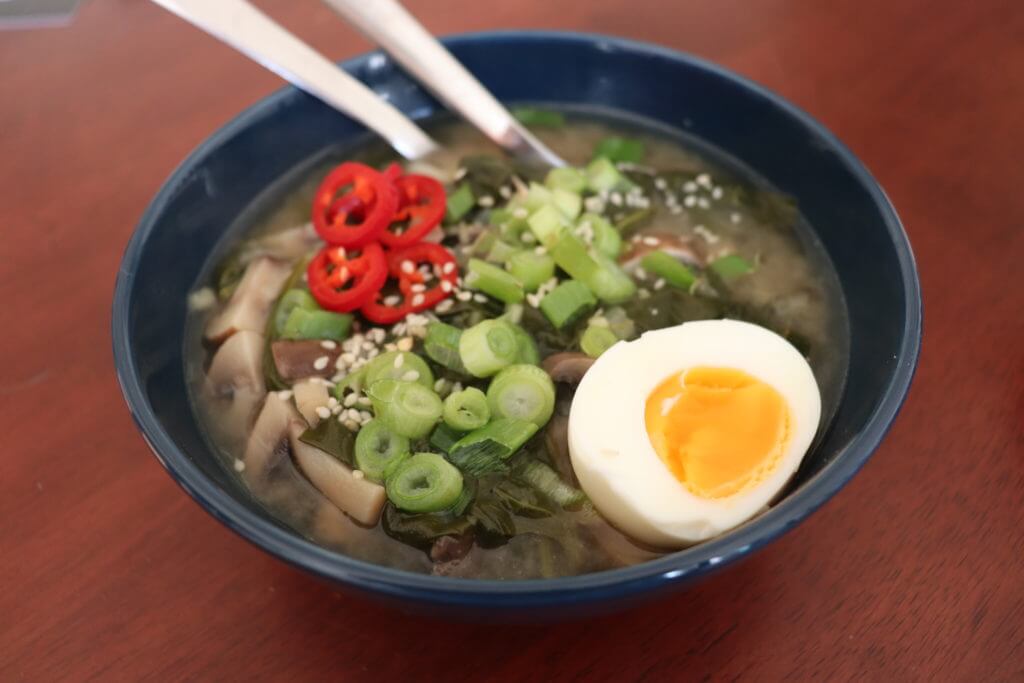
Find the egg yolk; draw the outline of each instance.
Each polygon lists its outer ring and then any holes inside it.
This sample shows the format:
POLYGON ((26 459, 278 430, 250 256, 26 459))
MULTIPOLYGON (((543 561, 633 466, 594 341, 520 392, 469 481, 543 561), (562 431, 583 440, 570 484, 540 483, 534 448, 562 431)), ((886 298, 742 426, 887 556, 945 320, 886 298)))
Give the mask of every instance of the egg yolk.
POLYGON ((645 426, 652 445, 659 456, 678 480, 696 495, 707 498, 720 498, 737 493, 763 480, 776 466, 790 435, 790 413, 785 400, 774 388, 740 370, 716 367, 697 367, 674 374, 660 384, 648 397, 645 407, 645 426))

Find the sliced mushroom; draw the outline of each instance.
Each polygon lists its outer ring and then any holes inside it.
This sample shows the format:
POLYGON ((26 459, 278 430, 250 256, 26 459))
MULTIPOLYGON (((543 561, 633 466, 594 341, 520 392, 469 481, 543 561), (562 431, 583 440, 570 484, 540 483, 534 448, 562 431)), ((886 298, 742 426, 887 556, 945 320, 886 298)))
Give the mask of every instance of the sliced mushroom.
POLYGON ((286 229, 263 236, 249 243, 241 258, 243 262, 249 262, 261 256, 267 256, 284 261, 293 262, 307 254, 320 244, 320 239, 312 224, 308 223, 304 225, 286 229))
POLYGON ((271 343, 271 351, 277 371, 280 377, 286 381, 291 382, 312 377, 326 378, 332 376, 336 372, 335 363, 341 352, 340 347, 336 346, 332 349, 326 349, 319 340, 278 340, 271 343))
POLYGON ((306 420, 310 427, 316 427, 321 418, 317 409, 327 408, 329 397, 327 387, 323 382, 312 379, 307 379, 294 384, 292 388, 296 406, 299 412, 306 420))
POLYGON ((578 383, 596 360, 580 352, 562 352, 546 357, 542 363, 542 367, 551 377, 556 382, 565 382, 574 385, 578 383))
POLYGON ((436 563, 454 562, 461 559, 466 556, 473 546, 474 538, 472 532, 455 536, 450 535, 441 537, 435 541, 431 547, 429 554, 432 561, 436 563))
POLYGON ((265 483, 270 472, 281 460, 287 456, 289 428, 295 422, 304 430, 305 424, 288 400, 282 398, 276 393, 269 393, 249 435, 244 452, 244 475, 251 489, 259 491, 265 483))
POLYGON ((553 466, 563 481, 575 487, 579 488, 579 483, 571 463, 568 440, 568 416, 556 413, 551 419, 545 429, 544 439, 545 445, 553 466))
POLYGON ((238 286, 223 310, 209 321, 205 335, 208 340, 216 342, 223 341, 235 333, 244 330, 263 333, 272 307, 281 289, 291 273, 291 265, 266 257, 260 257, 249 264, 238 286))
POLYGON ((329 454, 298 439, 304 430, 304 426, 292 425, 290 432, 290 440, 292 455, 299 469, 320 492, 335 505, 360 523, 371 526, 376 525, 387 499, 384 487, 354 474, 353 470, 329 454))
POLYGON ((238 444, 251 423, 257 408, 267 393, 262 368, 263 336, 257 332, 243 331, 231 337, 219 347, 213 357, 207 373, 201 398, 214 419, 210 421, 221 436, 238 444))
POLYGON ((665 252, 686 264, 703 268, 705 264, 705 258, 694 239, 674 232, 655 230, 638 232, 630 241, 626 243, 626 247, 619 259, 619 263, 627 270, 631 270, 639 265, 644 256, 653 251, 660 250, 665 252))

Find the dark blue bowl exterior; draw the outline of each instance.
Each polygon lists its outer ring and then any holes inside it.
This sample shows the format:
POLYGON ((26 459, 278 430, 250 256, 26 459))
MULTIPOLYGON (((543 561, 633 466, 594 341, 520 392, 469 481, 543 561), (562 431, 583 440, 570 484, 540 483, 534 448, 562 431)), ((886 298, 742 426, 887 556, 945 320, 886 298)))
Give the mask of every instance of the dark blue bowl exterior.
MULTIPOLYGON (((186 296, 227 227, 260 190, 327 147, 351 140, 362 128, 310 97, 289 87, 251 107, 203 143, 172 175, 147 210, 126 249, 116 285, 112 329, 117 373, 131 413, 157 458, 184 489, 215 517, 253 543, 301 568, 403 607, 459 615, 539 616, 543 614, 572 615, 618 607, 683 584, 738 559, 796 525, 842 487, 871 455, 894 419, 911 382, 920 344, 922 304, 912 252, 895 212, 879 186, 849 150, 812 118, 773 94, 721 68, 661 47, 601 36, 539 31, 460 35, 444 42, 501 100, 600 105, 633 112, 696 135, 740 159, 796 199, 833 260, 847 299, 852 333, 850 376, 838 414, 800 486, 766 514, 718 539, 642 565, 583 576, 524 582, 470 581, 418 575, 360 562, 318 547, 279 525, 256 505, 209 451, 187 401, 182 355, 186 296)), ((438 104, 376 52, 343 65, 416 119, 438 111, 438 104)))

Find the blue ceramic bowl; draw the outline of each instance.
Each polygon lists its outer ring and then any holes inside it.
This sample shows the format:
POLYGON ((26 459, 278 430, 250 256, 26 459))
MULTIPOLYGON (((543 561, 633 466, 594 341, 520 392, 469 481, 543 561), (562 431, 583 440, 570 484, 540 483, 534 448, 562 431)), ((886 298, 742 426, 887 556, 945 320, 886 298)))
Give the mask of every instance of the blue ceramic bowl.
MULTIPOLYGON (((547 612, 563 615, 617 607, 678 587, 750 553, 799 523, 841 488, 872 454, 894 419, 911 382, 921 339, 921 299, 912 251, 892 205, 862 164, 824 127, 783 99, 734 74, 690 56, 651 45, 602 36, 562 33, 502 32, 454 37, 444 42, 502 100, 602 106, 631 112, 698 136, 736 157, 796 199, 835 264, 847 302, 851 329, 851 351, 848 381, 832 426, 802 468, 797 485, 780 503, 755 520, 710 542, 638 566, 567 578, 516 582, 474 581, 418 575, 357 561, 315 545, 272 520, 219 464, 205 442, 187 399, 182 360, 186 297, 228 227, 259 192, 326 149, 362 134, 360 127, 309 96, 289 87, 257 103, 211 136, 171 175, 147 210, 126 249, 116 285, 112 329, 117 372, 128 406, 147 442, 168 472, 199 504, 234 531, 279 558, 341 585, 410 607, 442 612, 535 617, 547 612)), ((347 61, 344 66, 415 119, 438 112, 439 104, 378 53, 347 61)))

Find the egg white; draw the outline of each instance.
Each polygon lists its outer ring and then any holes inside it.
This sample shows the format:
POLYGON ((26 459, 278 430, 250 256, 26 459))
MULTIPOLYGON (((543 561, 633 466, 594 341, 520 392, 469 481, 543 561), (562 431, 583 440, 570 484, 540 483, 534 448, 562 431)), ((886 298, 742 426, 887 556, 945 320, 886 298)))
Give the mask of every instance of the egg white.
POLYGON ((580 484, 600 513, 621 530, 639 540, 662 547, 683 547, 714 537, 748 520, 772 501, 798 468, 817 431, 821 413, 820 394, 812 372, 804 357, 784 338, 758 325, 732 320, 697 321, 645 333, 637 340, 615 344, 597 359, 577 388, 570 411, 568 434, 571 460, 580 484), (784 399, 790 412, 790 436, 776 466, 763 480, 728 497, 710 499, 696 496, 677 480, 652 447, 645 426, 645 402, 652 391, 671 375, 698 366, 733 368, 746 373, 774 388, 784 399))

